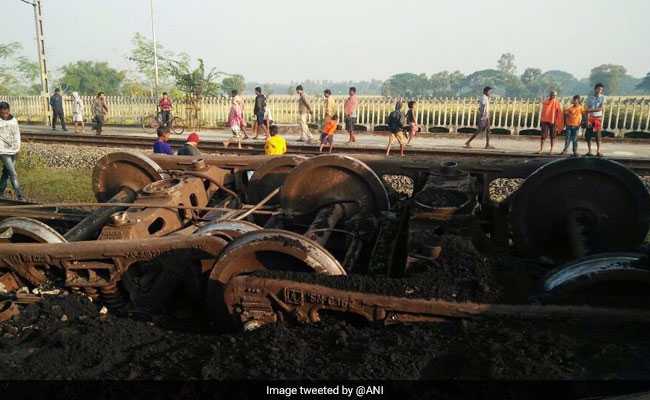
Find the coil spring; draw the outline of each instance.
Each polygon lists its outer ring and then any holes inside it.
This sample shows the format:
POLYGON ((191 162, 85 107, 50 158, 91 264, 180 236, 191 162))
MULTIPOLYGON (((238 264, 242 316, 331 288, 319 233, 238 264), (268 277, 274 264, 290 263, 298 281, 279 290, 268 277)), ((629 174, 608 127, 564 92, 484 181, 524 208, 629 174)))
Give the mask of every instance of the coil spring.
POLYGON ((126 307, 128 303, 123 294, 121 289, 118 287, 117 282, 112 282, 107 285, 99 288, 101 295, 102 300, 110 310, 118 310, 126 307))

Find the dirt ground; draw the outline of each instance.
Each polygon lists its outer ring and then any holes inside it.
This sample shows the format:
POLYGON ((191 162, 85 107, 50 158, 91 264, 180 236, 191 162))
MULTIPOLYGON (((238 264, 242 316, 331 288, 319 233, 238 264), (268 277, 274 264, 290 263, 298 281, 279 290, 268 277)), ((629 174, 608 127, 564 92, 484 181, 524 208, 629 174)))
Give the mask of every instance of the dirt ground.
MULTIPOLYGON (((385 326, 325 316, 322 322, 314 325, 269 325, 253 331, 220 333, 193 320, 176 320, 154 316, 136 318, 99 313, 99 305, 82 296, 71 294, 23 307, 20 316, 0 325, 0 379, 302 379, 505 379, 509 380, 588 379, 627 379, 642 380, 650 378, 650 341, 646 333, 649 323, 599 325, 576 321, 526 321, 511 319, 469 321, 449 323, 385 326)), ((524 302, 545 268, 540 264, 510 257, 486 259, 465 242, 452 238, 445 238, 443 255, 436 263, 400 279, 373 278, 342 281, 304 277, 334 286, 394 295, 409 292, 415 297, 438 297, 463 301, 524 302)))

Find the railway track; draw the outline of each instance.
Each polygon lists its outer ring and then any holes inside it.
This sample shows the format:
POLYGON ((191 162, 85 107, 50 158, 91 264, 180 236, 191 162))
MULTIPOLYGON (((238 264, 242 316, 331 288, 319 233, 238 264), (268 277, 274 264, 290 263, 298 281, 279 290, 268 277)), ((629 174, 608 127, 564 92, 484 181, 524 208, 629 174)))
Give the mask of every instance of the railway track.
MULTIPOLYGON (((143 135, 115 135, 105 134, 101 136, 36 132, 27 128, 22 131, 23 140, 28 142, 107 147, 114 147, 136 149, 150 149, 152 144, 152 137, 143 135)), ((473 149, 469 151, 461 148, 419 148, 409 148, 404 161, 433 158, 443 160, 480 159, 486 161, 506 161, 540 159, 538 160, 563 158, 557 155, 538 155, 527 152, 519 152, 473 149)), ((203 140, 200 147, 203 152, 210 153, 241 155, 260 155, 264 153, 264 143, 260 141, 256 142, 242 142, 242 148, 232 147, 224 148, 222 141, 210 140, 203 140)), ((641 175, 650 175, 650 157, 612 157, 611 160, 619 162, 634 170, 641 175)), ((336 152, 340 154, 375 156, 383 156, 385 152, 383 146, 372 145, 365 147, 354 147, 340 146, 336 148, 336 152)), ((318 145, 291 143, 291 154, 318 155, 318 145)), ((170 142, 175 147, 179 147, 185 142, 180 138, 172 138, 170 142)))

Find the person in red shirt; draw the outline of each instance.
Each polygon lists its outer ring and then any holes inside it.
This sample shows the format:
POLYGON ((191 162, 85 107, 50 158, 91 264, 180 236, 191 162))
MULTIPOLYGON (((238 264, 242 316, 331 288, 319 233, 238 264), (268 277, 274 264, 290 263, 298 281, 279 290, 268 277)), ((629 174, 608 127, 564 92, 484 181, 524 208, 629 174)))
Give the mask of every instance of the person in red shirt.
POLYGON ((159 107, 161 110, 161 121, 164 126, 168 126, 169 122, 171 118, 172 102, 167 92, 163 92, 162 97, 159 102, 159 107))
POLYGON ((537 154, 542 154, 545 138, 550 136, 550 149, 549 154, 552 154, 556 132, 561 132, 564 125, 562 107, 560 103, 557 99, 557 94, 555 91, 551 91, 548 98, 543 101, 540 122, 541 120, 541 133, 540 148, 537 154))

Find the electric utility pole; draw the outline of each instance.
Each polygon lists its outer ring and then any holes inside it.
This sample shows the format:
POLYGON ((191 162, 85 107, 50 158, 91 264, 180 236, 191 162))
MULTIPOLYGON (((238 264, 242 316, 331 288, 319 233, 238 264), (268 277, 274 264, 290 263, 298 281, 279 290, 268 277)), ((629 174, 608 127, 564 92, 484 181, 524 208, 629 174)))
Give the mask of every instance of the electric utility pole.
POLYGON ((32 6, 34 11, 35 26, 38 57, 39 69, 41 84, 41 94, 46 96, 49 92, 49 88, 46 58, 44 40, 43 20, 42 9, 42 0, 34 0, 30 1, 26 0, 19 0, 32 6))
POLYGON ((158 95, 159 79, 158 61, 157 52, 157 46, 155 26, 154 19, 154 7, 153 0, 150 0, 151 22, 152 36, 153 42, 154 64, 154 73, 155 77, 154 86, 154 97, 157 98, 159 94, 158 95))

